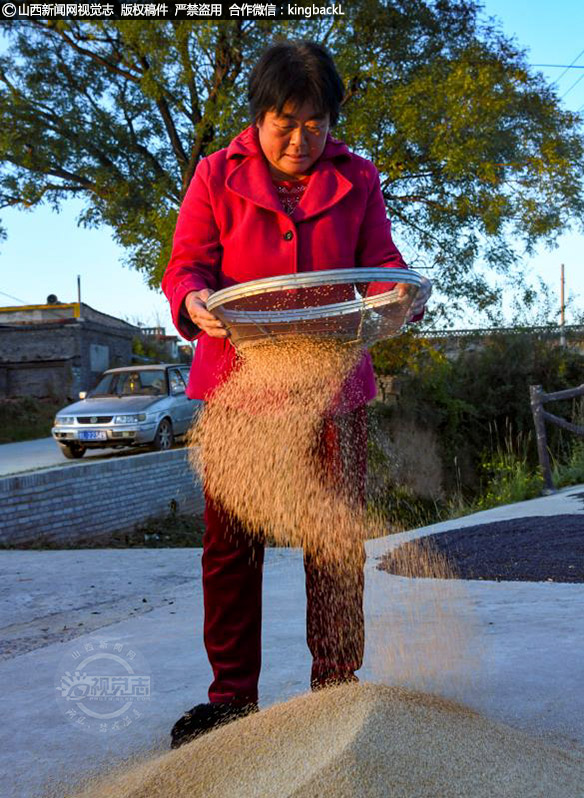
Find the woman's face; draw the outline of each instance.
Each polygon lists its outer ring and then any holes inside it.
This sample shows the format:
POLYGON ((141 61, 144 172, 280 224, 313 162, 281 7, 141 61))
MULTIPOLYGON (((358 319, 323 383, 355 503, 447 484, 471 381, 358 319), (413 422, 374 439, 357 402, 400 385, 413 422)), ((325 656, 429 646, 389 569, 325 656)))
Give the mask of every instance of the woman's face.
POLYGON ((261 148, 268 161, 272 175, 284 179, 297 179, 307 175, 314 164, 323 152, 326 142, 330 119, 329 114, 319 116, 308 102, 298 108, 289 102, 284 105, 281 114, 273 110, 266 112, 261 122, 257 123, 261 148))

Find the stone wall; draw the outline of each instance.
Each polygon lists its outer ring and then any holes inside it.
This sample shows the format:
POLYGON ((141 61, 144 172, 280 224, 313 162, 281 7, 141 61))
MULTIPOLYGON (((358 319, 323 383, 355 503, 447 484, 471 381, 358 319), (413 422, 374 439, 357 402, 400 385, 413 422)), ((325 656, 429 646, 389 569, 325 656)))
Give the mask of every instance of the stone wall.
POLYGON ((92 389, 101 372, 107 368, 132 364, 132 328, 108 326, 91 320, 81 321, 76 319, 63 322, 7 326, 0 326, 0 396, 34 396, 38 397, 55 396, 65 401, 77 399, 79 391, 92 389))
POLYGON ((204 508, 201 486, 187 464, 187 449, 175 449, 165 452, 151 452, 96 462, 88 461, 0 479, 0 544, 23 545, 44 541, 62 543, 95 539, 113 532, 132 531, 136 525, 154 516, 167 514, 173 505, 178 511, 200 515, 204 508))
POLYGON ((46 323, 6 326, 0 327, 0 362, 33 362, 71 359, 79 355, 78 334, 79 324, 75 319, 61 323, 46 323))
POLYGON ((0 397, 14 397, 31 396, 41 398, 48 397, 60 399, 64 404, 73 393, 74 378, 73 373, 72 359, 58 360, 44 361, 37 363, 22 363, 12 364, 0 363, 0 397))

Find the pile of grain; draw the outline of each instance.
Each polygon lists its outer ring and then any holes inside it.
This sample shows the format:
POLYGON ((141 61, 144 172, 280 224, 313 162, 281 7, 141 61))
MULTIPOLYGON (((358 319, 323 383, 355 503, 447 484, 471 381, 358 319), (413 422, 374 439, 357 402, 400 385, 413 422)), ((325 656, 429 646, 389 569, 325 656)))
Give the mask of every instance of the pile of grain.
POLYGON ((437 697, 384 686, 350 685, 300 697, 223 727, 173 752, 158 757, 111 781, 92 785, 78 798, 276 798, 388 798, 534 798, 573 798, 581 794, 584 781, 584 757, 581 753, 560 751, 503 726, 487 720, 460 705, 437 697))

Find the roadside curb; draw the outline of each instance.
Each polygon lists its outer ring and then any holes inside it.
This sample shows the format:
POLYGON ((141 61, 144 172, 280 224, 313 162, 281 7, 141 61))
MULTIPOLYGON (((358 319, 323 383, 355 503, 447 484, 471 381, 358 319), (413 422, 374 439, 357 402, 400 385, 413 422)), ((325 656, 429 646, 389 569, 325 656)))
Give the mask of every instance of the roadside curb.
POLYGON ((74 468, 51 467, 0 478, 0 500, 3 510, 0 520, 0 544, 19 545, 44 541, 52 543, 71 543, 84 539, 98 537, 117 531, 133 530, 136 525, 154 516, 174 510, 194 514, 201 513, 204 505, 201 484, 188 465, 186 448, 160 452, 148 452, 129 457, 80 463, 74 468))

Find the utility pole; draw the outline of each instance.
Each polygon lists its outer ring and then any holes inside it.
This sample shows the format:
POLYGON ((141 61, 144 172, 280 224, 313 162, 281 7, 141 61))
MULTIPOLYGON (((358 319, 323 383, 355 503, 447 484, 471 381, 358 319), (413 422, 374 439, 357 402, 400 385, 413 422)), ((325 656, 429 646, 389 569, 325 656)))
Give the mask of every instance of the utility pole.
POLYGON ((564 348, 566 344, 565 331, 565 270, 564 264, 561 264, 561 282, 560 305, 561 303, 560 312, 560 324, 561 328, 560 341, 560 345, 564 348))
POLYGON ((81 276, 77 274, 77 290, 78 312, 79 314, 78 319, 83 321, 82 317, 81 294, 81 276))

